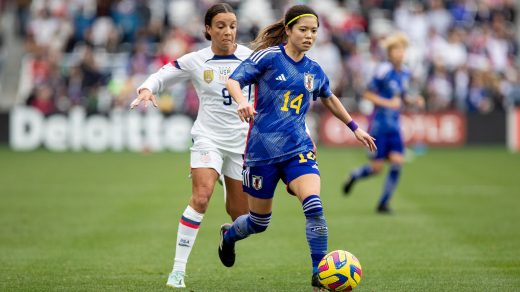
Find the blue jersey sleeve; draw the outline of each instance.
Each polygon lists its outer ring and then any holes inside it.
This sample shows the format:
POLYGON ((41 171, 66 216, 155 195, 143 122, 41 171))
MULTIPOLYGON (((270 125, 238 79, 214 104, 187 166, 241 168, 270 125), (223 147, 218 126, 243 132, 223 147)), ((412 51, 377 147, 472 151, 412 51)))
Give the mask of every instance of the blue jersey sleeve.
POLYGON ((381 79, 380 79, 375 75, 367 85, 367 88, 368 90, 373 92, 376 93, 380 92, 380 85, 382 81, 381 79))
POLYGON ((330 88, 329 81, 329 79, 320 67, 319 78, 319 82, 320 80, 319 86, 316 91, 313 97, 313 100, 315 100, 319 97, 324 98, 328 98, 332 96, 333 94, 330 88))
POLYGON ((266 61, 270 58, 262 58, 256 62, 251 58, 256 55, 253 55, 247 59, 240 64, 231 75, 230 78, 239 82, 241 88, 253 84, 257 83, 259 77, 260 77, 267 67, 268 62, 266 61))

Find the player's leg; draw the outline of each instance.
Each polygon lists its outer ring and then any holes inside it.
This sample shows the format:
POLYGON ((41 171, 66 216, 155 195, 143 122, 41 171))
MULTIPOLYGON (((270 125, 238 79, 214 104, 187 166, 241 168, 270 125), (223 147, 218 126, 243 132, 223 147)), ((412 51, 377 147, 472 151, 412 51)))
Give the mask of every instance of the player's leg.
POLYGON ((284 169, 284 179, 288 184, 289 188, 298 198, 301 203, 306 220, 306 236, 309 247, 312 265, 312 274, 311 285, 314 287, 322 287, 317 278, 318 265, 322 258, 326 255, 328 247, 328 230, 327 223, 324 216, 323 208, 320 196, 320 175, 313 154, 311 154, 289 161, 284 169))
POLYGON ((391 140, 390 147, 390 151, 388 155, 388 159, 390 163, 390 166, 383 189, 377 208, 377 212, 382 213, 387 213, 391 212, 389 206, 389 202, 395 190, 398 183, 401 171, 402 165, 404 161, 404 144, 402 138, 400 134, 395 134, 391 140))
POLYGON ((222 159, 221 155, 218 151, 198 150, 192 150, 191 155, 191 162, 192 195, 188 204, 182 215, 178 226, 175 255, 173 267, 168 279, 167 285, 171 287, 185 287, 184 280, 188 259, 195 242, 199 228, 207 208, 216 182, 219 177, 219 173, 216 169, 220 170, 222 166, 222 159))
POLYGON ((238 180, 225 176, 226 196, 226 210, 232 220, 234 221, 240 216, 248 213, 249 209, 248 205, 247 194, 243 192, 242 185, 242 181, 238 180))
POLYGON ((243 176, 242 178, 243 162, 242 155, 234 153, 225 153, 222 169, 222 173, 225 181, 224 185, 226 190, 226 210, 233 221, 240 216, 248 213, 249 209, 248 202, 248 196, 243 190, 242 186, 243 176))
POLYGON ((245 238, 252 234, 260 233, 266 230, 269 224, 271 218, 272 200, 277 183, 279 179, 278 171, 276 166, 268 166, 250 167, 246 167, 243 172, 243 190, 248 193, 248 197, 249 213, 238 217, 232 225, 226 224, 221 227, 221 239, 218 251, 222 263, 227 267, 233 266, 235 259, 235 254, 234 247, 236 242, 245 238))
POLYGON ((377 149, 375 153, 369 153, 369 157, 371 162, 364 165, 354 170, 350 173, 348 177, 345 181, 343 185, 343 192, 345 195, 349 194, 353 186, 358 180, 370 177, 379 174, 382 169, 384 165, 384 160, 388 154, 387 147, 387 141, 384 135, 378 135, 374 137, 376 138, 375 142, 377 149))
POLYGON ((387 213, 391 212, 389 207, 389 203, 396 188, 398 183, 404 158, 402 153, 396 152, 390 152, 389 159, 390 165, 389 169, 383 189, 378 205, 377 210, 380 213, 387 213))

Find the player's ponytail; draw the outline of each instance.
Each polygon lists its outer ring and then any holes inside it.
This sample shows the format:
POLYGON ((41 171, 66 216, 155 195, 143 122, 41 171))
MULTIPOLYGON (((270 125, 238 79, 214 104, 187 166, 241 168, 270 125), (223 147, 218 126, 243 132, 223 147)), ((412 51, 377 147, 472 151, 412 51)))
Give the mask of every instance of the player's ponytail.
POLYGON ((251 43, 251 47, 256 51, 264 49, 269 47, 278 45, 287 42, 287 35, 285 31, 286 27, 290 29, 295 25, 302 16, 307 16, 311 15, 315 16, 318 21, 318 27, 319 23, 318 16, 314 10, 308 6, 304 5, 295 5, 290 8, 285 14, 284 18, 273 24, 268 26, 261 30, 255 40, 251 43))
POLYGON ((255 40, 251 42, 251 46, 255 52, 269 47, 274 46, 287 42, 287 36, 285 32, 285 25, 283 19, 275 23, 268 26, 261 30, 255 40))

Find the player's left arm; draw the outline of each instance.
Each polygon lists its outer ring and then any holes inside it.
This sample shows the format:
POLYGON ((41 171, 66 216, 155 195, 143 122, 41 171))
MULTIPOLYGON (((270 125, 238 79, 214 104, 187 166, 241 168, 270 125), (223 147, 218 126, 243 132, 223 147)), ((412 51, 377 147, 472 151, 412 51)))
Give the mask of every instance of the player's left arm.
POLYGON ((421 109, 421 110, 425 108, 425 101, 424 97, 420 95, 414 96, 413 96, 406 94, 403 99, 403 100, 405 103, 407 105, 421 109))
POLYGON ((351 129, 358 140, 366 146, 369 150, 373 152, 377 149, 374 141, 375 139, 362 129, 358 127, 358 126, 345 108, 337 97, 333 94, 330 96, 325 98, 321 98, 322 103, 327 107, 332 114, 344 123, 351 129))
POLYGON ((409 91, 409 81, 411 77, 411 73, 408 73, 408 76, 406 77, 406 81, 404 82, 402 96, 402 100, 405 104, 406 105, 420 109, 424 109, 425 105, 425 100, 423 96, 419 95, 411 95, 409 91))

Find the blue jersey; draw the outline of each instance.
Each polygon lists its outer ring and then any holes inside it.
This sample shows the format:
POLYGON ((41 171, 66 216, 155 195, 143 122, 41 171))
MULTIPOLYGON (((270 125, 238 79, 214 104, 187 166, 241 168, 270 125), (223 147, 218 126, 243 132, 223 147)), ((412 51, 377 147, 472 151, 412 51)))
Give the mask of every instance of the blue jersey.
MULTIPOLYGON (((384 99, 390 99, 396 96, 404 99, 407 93, 410 76, 409 70, 403 69, 397 71, 390 62, 386 62, 379 65, 374 76, 368 85, 368 89, 384 99)), ((373 114, 370 129, 371 134, 376 135, 382 133, 400 132, 400 110, 385 108, 387 107, 376 107, 373 114)))
POLYGON ((261 166, 285 161, 301 153, 307 153, 314 150, 314 144, 306 131, 305 122, 305 116, 309 108, 311 99, 315 100, 319 97, 328 97, 332 96, 329 86, 329 81, 322 69, 316 62, 305 56, 297 63, 286 54, 284 47, 282 45, 261 50, 253 54, 238 66, 230 77, 239 82, 242 88, 252 84, 256 85, 255 108, 257 114, 251 122, 246 145, 245 166, 261 166))

